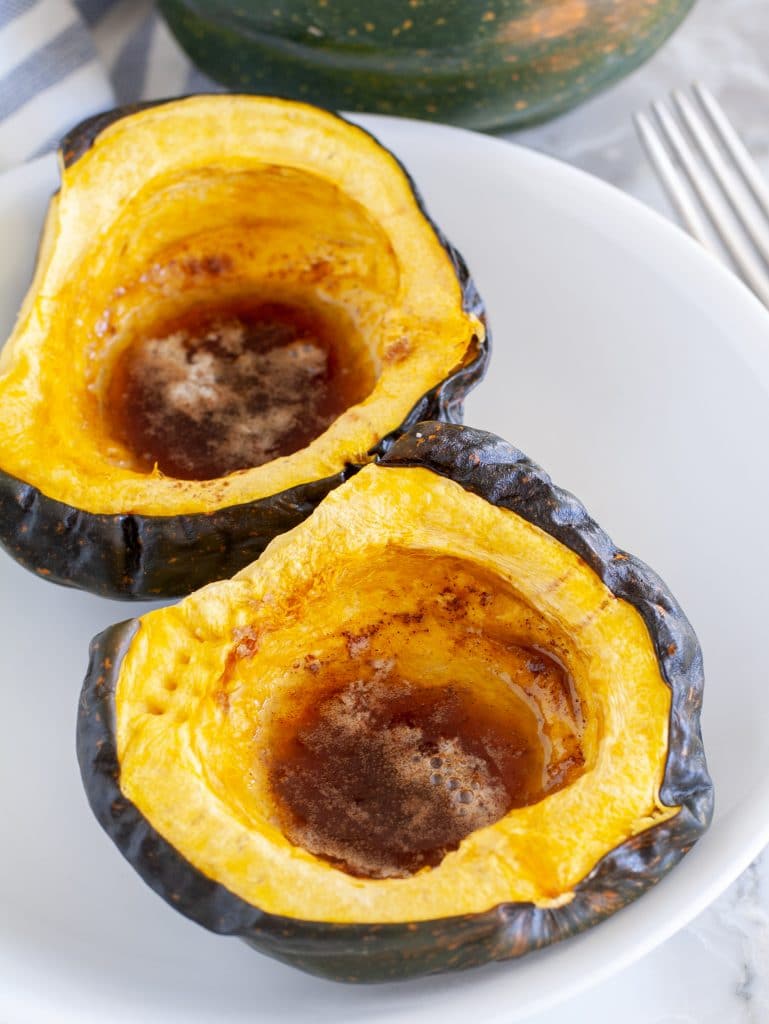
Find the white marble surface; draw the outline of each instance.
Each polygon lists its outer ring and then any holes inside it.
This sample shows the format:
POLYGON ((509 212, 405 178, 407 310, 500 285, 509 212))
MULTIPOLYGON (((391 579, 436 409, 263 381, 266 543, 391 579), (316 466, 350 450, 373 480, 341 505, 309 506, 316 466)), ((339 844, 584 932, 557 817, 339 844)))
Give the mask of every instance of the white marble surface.
MULTIPOLYGON (((670 216, 668 203, 646 162, 630 121, 631 112, 694 80, 705 81, 718 96, 751 149, 769 175, 769 0, 702 0, 667 45, 650 62, 619 85, 575 111, 547 125, 508 137, 572 163, 609 181, 670 216)), ((685 929, 630 968, 554 1010, 531 1017, 531 1024, 561 1024, 565 1019, 577 1024, 692 1024, 762 1024, 769 1021, 769 852, 765 852, 712 906, 685 929)))

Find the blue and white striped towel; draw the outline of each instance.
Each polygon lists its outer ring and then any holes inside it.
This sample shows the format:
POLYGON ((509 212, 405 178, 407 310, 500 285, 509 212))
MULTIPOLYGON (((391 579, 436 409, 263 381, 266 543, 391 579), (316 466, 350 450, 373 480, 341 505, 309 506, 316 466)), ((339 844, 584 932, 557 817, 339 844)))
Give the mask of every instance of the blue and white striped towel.
POLYGON ((113 106, 138 100, 215 90, 217 86, 193 67, 156 11, 153 0, 0 0, 0 170, 7 169, 50 150, 67 130, 84 117, 113 106))

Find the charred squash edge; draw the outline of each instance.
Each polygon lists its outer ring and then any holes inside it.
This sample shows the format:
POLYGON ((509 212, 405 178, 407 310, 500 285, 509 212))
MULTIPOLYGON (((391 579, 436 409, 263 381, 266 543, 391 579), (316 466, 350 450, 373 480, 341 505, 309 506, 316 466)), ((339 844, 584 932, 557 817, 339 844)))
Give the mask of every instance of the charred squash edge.
MULTIPOLYGON (((307 517, 327 493, 362 467, 350 464, 331 477, 311 481, 257 500, 204 513, 157 516, 127 513, 115 515, 90 513, 52 498, 37 488, 0 469, 0 546, 25 568, 50 581, 118 599, 143 600, 184 595, 209 582, 231 576, 258 557, 272 538, 290 529, 307 517)), ((490 353, 490 338, 484 305, 461 254, 452 246, 429 216, 415 183, 401 163, 395 158, 407 179, 417 207, 447 252, 461 289, 463 311, 476 315, 487 329, 483 342, 476 339, 465 362, 420 398, 400 426, 378 442, 368 455, 373 458, 384 454, 399 435, 420 420, 432 418, 461 423, 464 397, 484 377, 490 353)), ((98 135, 118 120, 145 109, 190 97, 177 98, 125 106, 90 117, 64 136, 59 148, 65 168, 71 166, 92 147, 98 135)))
POLYGON ((707 770, 699 723, 703 685, 702 656, 694 631, 662 580, 638 559, 618 549, 573 495, 555 486, 545 472, 512 445, 487 432, 440 422, 425 422, 399 439, 380 460, 381 468, 419 466, 446 477, 498 507, 509 509, 554 537, 581 557, 616 595, 634 605, 648 626, 663 677, 672 690, 668 754, 661 794, 664 805, 681 807, 677 815, 636 835, 607 854, 575 889, 572 901, 552 910, 525 903, 504 903, 484 913, 417 922, 355 925, 304 921, 264 913, 199 872, 154 829, 120 790, 113 700, 123 658, 141 624, 136 618, 113 626, 94 639, 80 703, 77 748, 82 777, 92 809, 105 830, 145 881, 174 908, 215 933, 237 935, 260 951, 314 974, 347 982, 380 982, 469 967, 522 955, 578 933, 608 917, 658 882, 688 851, 709 824, 713 809, 713 787, 707 770))

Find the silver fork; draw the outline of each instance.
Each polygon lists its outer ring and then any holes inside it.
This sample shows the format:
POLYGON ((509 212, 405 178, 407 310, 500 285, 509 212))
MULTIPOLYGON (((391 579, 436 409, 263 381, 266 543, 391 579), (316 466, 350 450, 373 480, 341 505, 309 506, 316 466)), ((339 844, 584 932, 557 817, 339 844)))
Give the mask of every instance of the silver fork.
POLYGON ((650 160, 681 221, 693 237, 722 258, 724 249, 738 274, 764 304, 769 308, 769 185, 712 93, 704 85, 696 84, 691 87, 696 103, 684 91, 678 90, 671 95, 671 110, 659 101, 651 104, 654 120, 644 112, 636 114, 634 120, 640 138, 650 160), (720 249, 714 235, 721 241, 720 249))

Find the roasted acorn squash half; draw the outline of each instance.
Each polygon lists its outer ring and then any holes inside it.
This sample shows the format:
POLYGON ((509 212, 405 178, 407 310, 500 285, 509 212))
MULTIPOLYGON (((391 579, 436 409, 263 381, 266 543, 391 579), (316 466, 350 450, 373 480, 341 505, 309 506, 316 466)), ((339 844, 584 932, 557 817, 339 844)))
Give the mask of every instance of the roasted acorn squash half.
POLYGON ((229 581, 211 584, 176 605, 112 627, 96 638, 79 708, 78 755, 88 798, 99 821, 137 871, 170 905, 215 932, 238 935, 261 951, 311 972, 342 980, 375 981, 466 967, 523 954, 584 930, 634 900, 675 865, 709 824, 713 798, 698 725, 703 685, 701 653, 692 628, 659 577, 634 557, 618 550, 573 496, 555 487, 545 473, 509 444, 477 430, 431 421, 402 436, 384 457, 332 492, 306 521, 271 544, 260 559, 229 581))
POLYGON ((50 580, 125 599, 177 595, 233 573, 255 559, 270 539, 301 521, 330 490, 419 418, 459 419, 464 393, 482 376, 488 354, 483 308, 462 259, 430 221, 405 170, 370 134, 326 110, 275 98, 216 95, 114 111, 82 123, 61 144, 61 189, 51 202, 33 281, 12 336, 0 356, 0 543, 21 563, 50 580))

